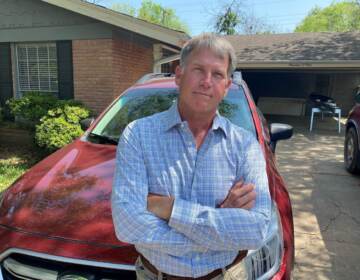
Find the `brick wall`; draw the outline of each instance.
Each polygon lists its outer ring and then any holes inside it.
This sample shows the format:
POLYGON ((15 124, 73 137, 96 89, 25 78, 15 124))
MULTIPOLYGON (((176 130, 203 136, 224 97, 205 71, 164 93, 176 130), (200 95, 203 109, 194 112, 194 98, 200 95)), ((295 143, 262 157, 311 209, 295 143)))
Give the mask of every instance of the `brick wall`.
POLYGON ((99 114, 108 105, 124 90, 130 86, 145 73, 152 72, 153 58, 152 46, 138 43, 129 39, 118 37, 111 39, 85 40, 77 40, 73 41, 74 88, 74 93, 75 99, 82 101, 93 110, 95 114, 99 114))
POLYGON ((77 40, 73 41, 73 49, 74 93, 75 99, 80 100, 88 106, 97 114, 107 106, 113 99, 112 68, 112 39, 102 39, 100 40, 77 40))
POLYGON ((153 50, 152 45, 143 43, 136 42, 132 37, 126 39, 119 36, 114 38, 113 43, 114 59, 113 63, 114 75, 113 74, 114 82, 114 97, 118 96, 122 92, 130 86, 145 74, 148 73, 153 72, 153 50))

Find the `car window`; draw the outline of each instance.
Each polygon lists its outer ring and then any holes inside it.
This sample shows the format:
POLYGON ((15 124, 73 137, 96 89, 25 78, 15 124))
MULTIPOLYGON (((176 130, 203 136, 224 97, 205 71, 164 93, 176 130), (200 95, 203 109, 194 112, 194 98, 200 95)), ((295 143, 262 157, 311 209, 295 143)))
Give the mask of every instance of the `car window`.
MULTIPOLYGON (((118 140, 126 125, 134 120, 141 118, 166 110, 175 102, 178 97, 178 89, 160 89, 152 88, 150 89, 133 89, 124 94, 118 101, 114 103, 91 132, 88 138, 91 142, 101 143, 105 139, 109 139, 113 142, 118 140), (102 140, 98 137, 101 136, 102 140)), ((238 89, 230 89, 226 97, 221 103, 219 107, 219 113, 229 119, 235 124, 246 129, 255 135, 255 129, 248 103, 242 88, 238 89)))

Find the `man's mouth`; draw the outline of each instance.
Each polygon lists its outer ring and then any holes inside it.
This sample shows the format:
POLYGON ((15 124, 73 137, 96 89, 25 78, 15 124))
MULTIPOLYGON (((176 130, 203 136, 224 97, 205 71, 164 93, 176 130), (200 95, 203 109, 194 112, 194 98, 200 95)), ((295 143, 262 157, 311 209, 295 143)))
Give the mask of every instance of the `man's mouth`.
POLYGON ((194 95, 199 95, 204 96, 210 98, 211 98, 211 95, 206 93, 196 91, 192 93, 196 94, 194 95))

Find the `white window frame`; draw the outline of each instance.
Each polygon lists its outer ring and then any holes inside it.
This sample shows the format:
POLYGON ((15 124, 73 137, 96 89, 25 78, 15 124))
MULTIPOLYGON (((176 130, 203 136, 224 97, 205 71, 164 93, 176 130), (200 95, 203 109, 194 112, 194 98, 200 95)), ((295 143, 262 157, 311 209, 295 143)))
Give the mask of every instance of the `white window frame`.
POLYGON ((17 89, 20 96, 21 96, 26 92, 32 91, 47 92, 58 93, 58 70, 57 57, 50 58, 50 47, 55 47, 56 51, 56 43, 52 42, 43 42, 39 43, 23 43, 15 44, 15 48, 17 81, 17 89), (37 78, 38 86, 31 85, 30 78, 29 66, 29 62, 36 63, 38 68, 37 78), (26 78, 28 82, 28 87, 23 87, 24 83, 21 82, 20 69, 20 62, 26 62, 27 66, 27 73, 26 78), (45 61, 47 61, 47 69, 40 71, 40 62, 44 62, 44 58, 40 58, 38 50, 40 48, 47 47, 47 57, 45 61), (48 75, 46 77, 48 82, 48 86, 46 88, 42 88, 40 80, 44 78, 44 73, 48 75), (26 59, 20 59, 19 54, 19 48, 26 48, 26 59), (29 58, 28 49, 36 47, 36 57, 29 58), (56 73, 51 73, 50 61, 56 64, 56 73), (55 87, 53 84, 55 83, 50 80, 56 76, 55 87), (42 75, 39 75, 41 71, 42 75))

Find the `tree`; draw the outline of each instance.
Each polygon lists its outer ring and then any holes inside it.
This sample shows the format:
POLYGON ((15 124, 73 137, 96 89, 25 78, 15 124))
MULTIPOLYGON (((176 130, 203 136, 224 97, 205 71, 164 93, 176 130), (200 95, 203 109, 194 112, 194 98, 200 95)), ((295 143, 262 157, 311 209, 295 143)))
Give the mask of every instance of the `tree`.
POLYGON ((215 29, 217 33, 221 34, 232 35, 236 33, 236 26, 240 23, 239 14, 234 11, 233 10, 231 6, 229 6, 226 10, 224 14, 219 14, 217 15, 217 19, 215 23, 215 29))
POLYGON ((135 17, 136 13, 136 9, 129 4, 127 3, 114 3, 111 7, 111 9, 119 12, 122 13, 135 17))
POLYGON ((360 1, 345 1, 337 3, 334 3, 322 9, 318 7, 313 8, 309 13, 295 29, 295 32, 321 32, 325 31, 344 32, 351 31, 360 30, 360 1))
POLYGON ((276 33, 276 26, 266 22, 264 19, 258 17, 253 13, 249 12, 244 15, 238 29, 238 33, 247 34, 269 34, 276 33))
POLYGON ((138 18, 154 23, 174 29, 183 31, 187 32, 188 30, 187 26, 183 23, 180 20, 173 9, 163 7, 159 4, 157 4, 151 0, 143 0, 140 8, 138 12, 138 18))
POLYGON ((170 8, 166 8, 156 3, 151 0, 143 0, 140 8, 137 10, 129 4, 113 4, 110 8, 119 12, 127 14, 149 22, 167 27, 173 29, 181 31, 188 33, 188 27, 179 19, 174 10, 170 8))
POLYGON ((216 33, 221 34, 229 35, 238 34, 250 34, 275 33, 275 27, 268 24, 262 19, 258 17, 254 14, 245 9, 245 2, 232 0, 233 1, 223 4, 220 12, 215 12, 215 21, 214 28, 216 33))

